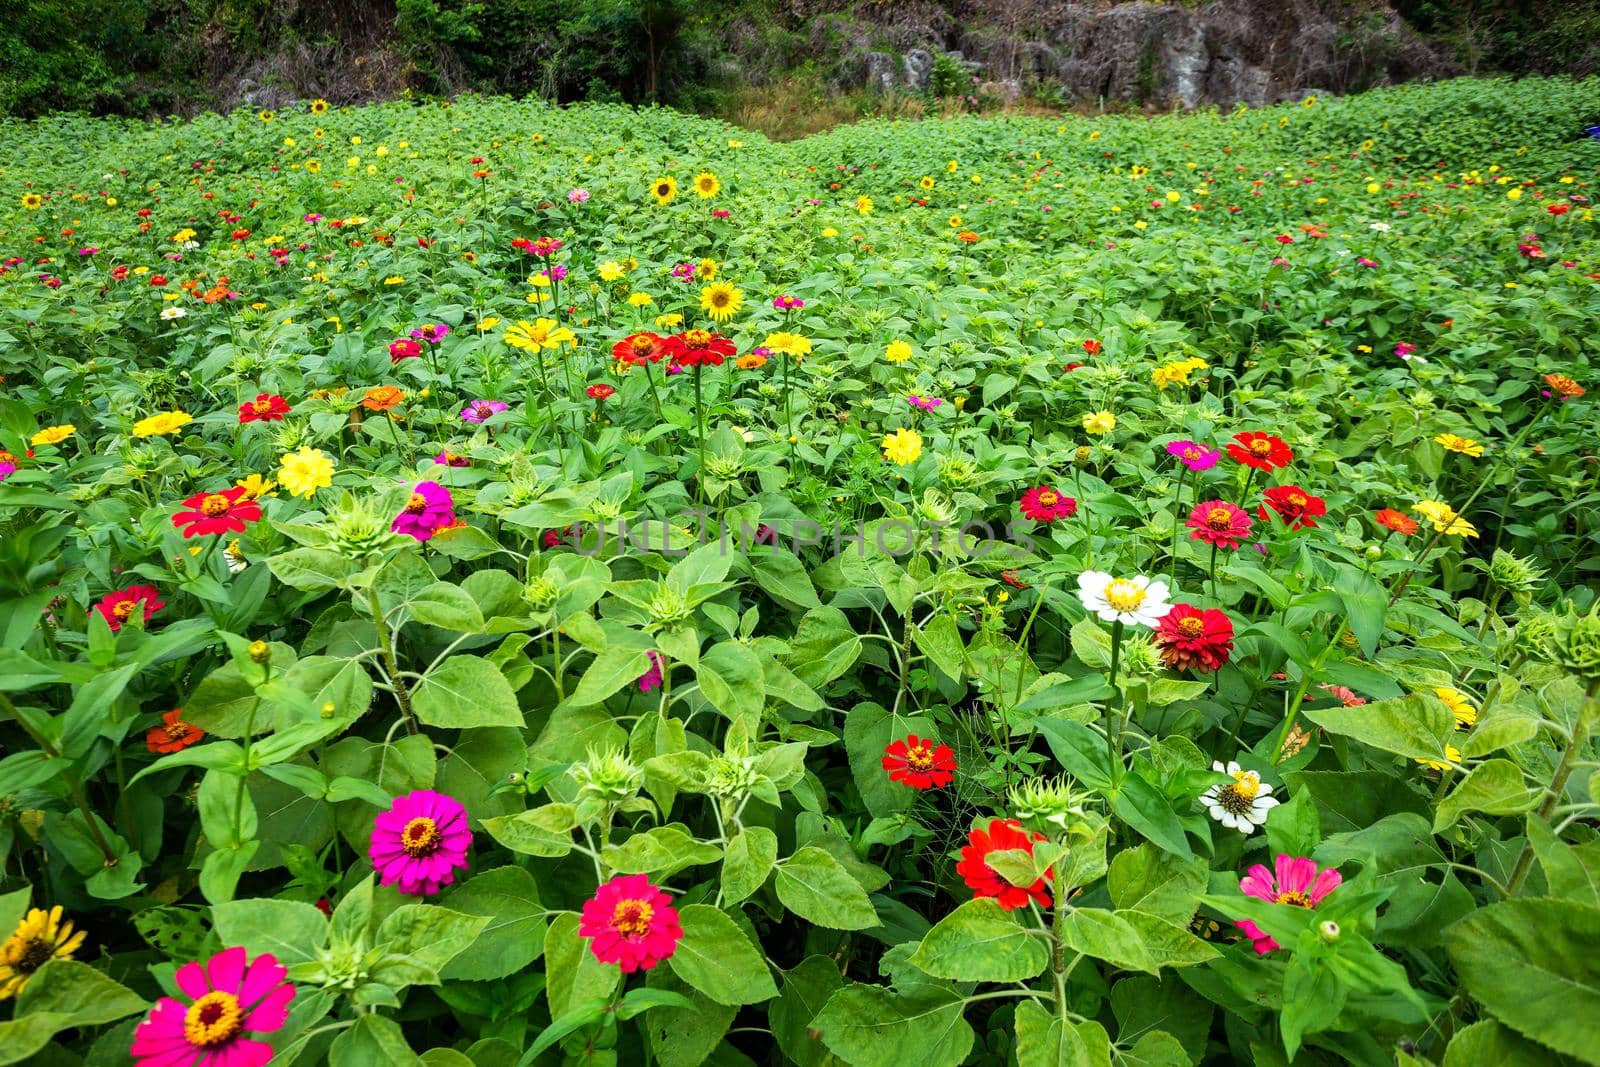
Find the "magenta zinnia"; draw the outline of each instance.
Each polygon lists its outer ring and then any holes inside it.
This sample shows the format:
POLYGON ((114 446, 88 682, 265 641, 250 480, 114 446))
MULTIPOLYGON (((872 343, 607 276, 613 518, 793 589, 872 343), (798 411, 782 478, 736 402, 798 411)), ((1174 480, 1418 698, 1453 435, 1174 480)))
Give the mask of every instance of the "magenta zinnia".
POLYGON ((1193 530, 1191 538, 1220 548, 1237 550, 1242 539, 1249 536, 1252 524, 1250 517, 1244 510, 1228 502, 1214 500, 1197 504, 1191 512, 1186 525, 1193 530))
POLYGON ((391 807, 376 817, 368 854, 380 876, 380 885, 395 884, 401 893, 412 895, 432 895, 453 881, 455 869, 467 867, 466 854, 472 839, 464 806, 451 797, 429 790, 417 790, 396 798, 391 807))
MULTIPOLYGON (((1334 868, 1320 869, 1312 859, 1279 854, 1275 861, 1275 871, 1270 871, 1262 864, 1253 865, 1240 883, 1240 890, 1246 894, 1271 903, 1284 904, 1312 909, 1341 884, 1342 876, 1334 868)), ((1250 938, 1257 953, 1263 955, 1282 947, 1251 920, 1242 920, 1237 923, 1238 928, 1250 938)))
POLYGON ((1052 486, 1045 485, 1029 489, 1023 496, 1019 504, 1019 509, 1024 516, 1035 521, 1047 523, 1073 516, 1077 509, 1077 501, 1070 497, 1061 496, 1052 486))
POLYGON ((590 949, 601 963, 617 963, 623 973, 651 969, 662 960, 672 956, 683 934, 678 914, 667 894, 651 884, 644 875, 621 875, 598 887, 594 897, 584 904, 580 918, 579 935, 590 939, 590 949))
POLYGON ((448 490, 438 483, 430 480, 418 482, 405 507, 394 519, 391 528, 393 532, 409 535, 419 541, 428 541, 442 528, 452 525, 456 520, 452 498, 448 490))
POLYGON ((296 992, 286 981, 286 969, 272 954, 262 954, 249 961, 244 947, 232 947, 214 956, 203 966, 191 961, 177 970, 174 980, 182 993, 193 1002, 187 1005, 175 998, 163 997, 136 1029, 129 1054, 143 1067, 262 1067, 274 1057, 274 1048, 265 1042, 245 1036, 247 1031, 262 1035, 280 1029, 287 1020, 287 1007, 296 992))

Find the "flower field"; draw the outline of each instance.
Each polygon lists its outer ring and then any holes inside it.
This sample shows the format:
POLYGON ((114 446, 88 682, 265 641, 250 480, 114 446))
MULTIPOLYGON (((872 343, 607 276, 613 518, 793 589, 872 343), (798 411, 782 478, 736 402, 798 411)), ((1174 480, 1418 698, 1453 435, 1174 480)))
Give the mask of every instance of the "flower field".
POLYGON ((0 126, 0 1063, 162 1067, 848 1064, 857 1067, 1600 1063, 1600 475, 1594 402, 1600 295, 1600 82, 1451 82, 1228 113, 861 123, 792 144, 668 111, 483 99, 250 113, 148 124, 66 117, 0 126))

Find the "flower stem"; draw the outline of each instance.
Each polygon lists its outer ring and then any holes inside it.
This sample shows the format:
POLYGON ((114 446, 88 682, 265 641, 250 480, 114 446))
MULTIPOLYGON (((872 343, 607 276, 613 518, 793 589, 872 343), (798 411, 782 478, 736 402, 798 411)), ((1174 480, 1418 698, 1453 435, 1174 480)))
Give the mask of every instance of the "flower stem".
POLYGON ((369 606, 377 635, 381 655, 405 723, 408 733, 414 735, 420 732, 412 709, 409 689, 400 674, 393 648, 392 636, 387 626, 377 589, 373 587, 368 590, 369 606))
MULTIPOLYGON (((1548 821, 1560 802, 1565 790, 1566 784, 1577 764, 1579 756, 1586 743, 1591 722, 1600 710, 1600 702, 1596 698, 1600 688, 1600 679, 1589 683, 1584 704, 1579 710, 1565 749, 1548 788, 1548 792, 1537 813, 1540 821, 1548 821)), ((1505 897, 1510 898, 1515 896, 1529 872, 1534 856, 1531 839, 1525 843, 1512 874, 1505 888, 1505 897)))
POLYGON ((1121 736, 1121 691, 1117 681, 1118 668, 1124 625, 1121 620, 1113 621, 1112 634, 1112 646, 1108 676, 1113 692, 1106 705, 1106 726, 1109 768, 1114 780, 1119 778, 1122 767, 1121 736))

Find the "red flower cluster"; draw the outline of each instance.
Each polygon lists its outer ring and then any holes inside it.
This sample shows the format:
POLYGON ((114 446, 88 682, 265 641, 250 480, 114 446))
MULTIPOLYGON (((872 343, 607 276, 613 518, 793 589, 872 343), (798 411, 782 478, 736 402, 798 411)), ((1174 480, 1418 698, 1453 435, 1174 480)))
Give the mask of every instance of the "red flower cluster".
POLYGON ((147 623, 152 616, 166 605, 159 598, 159 591, 153 586, 137 585, 107 594, 94 607, 107 622, 111 631, 116 632, 142 605, 143 621, 147 623))
POLYGON ((282 421, 283 417, 292 410, 284 397, 274 394, 261 393, 255 400, 242 403, 239 407, 239 423, 244 424, 256 421, 282 421))
POLYGON ((733 357, 736 353, 735 345, 731 340, 713 332, 693 327, 670 339, 675 345, 671 353, 680 365, 689 367, 704 365, 720 366, 728 358, 733 357))
POLYGON ((613 345, 612 356, 616 361, 632 365, 641 365, 658 362, 672 351, 671 339, 663 338, 653 333, 641 332, 629 336, 613 345))
POLYGON ((246 496, 247 490, 243 487, 235 487, 214 493, 198 493, 184 501, 185 510, 176 512, 172 518, 173 525, 182 530, 185 538, 201 535, 244 531, 249 523, 259 520, 263 516, 258 501, 246 496))
POLYGON ((1259 431, 1248 431, 1234 435, 1234 443, 1227 445, 1228 454, 1238 462, 1259 470, 1269 471, 1286 466, 1293 460, 1294 453, 1281 438, 1259 431))

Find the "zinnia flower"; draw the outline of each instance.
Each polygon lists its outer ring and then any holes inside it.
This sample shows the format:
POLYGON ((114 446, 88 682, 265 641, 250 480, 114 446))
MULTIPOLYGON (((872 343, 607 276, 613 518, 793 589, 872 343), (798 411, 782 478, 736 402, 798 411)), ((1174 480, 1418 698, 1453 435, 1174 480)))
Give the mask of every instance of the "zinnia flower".
POLYGON ((31 444, 37 446, 57 444, 71 437, 75 432, 75 426, 70 424, 63 424, 42 429, 34 434, 30 439, 31 444))
POLYGON ((505 402, 490 400, 473 400, 460 413, 460 418, 465 421, 473 423, 483 423, 496 414, 507 410, 508 406, 505 402))
POLYGON ((1193 670, 1203 673, 1215 672, 1228 662, 1233 647, 1234 629, 1230 618, 1224 611, 1213 609, 1200 609, 1185 603, 1175 604, 1160 621, 1153 638, 1165 665, 1174 671, 1193 670))
POLYGON ((1247 835, 1266 820, 1268 812, 1280 802, 1270 795, 1273 787, 1261 782, 1258 772, 1242 770, 1237 762, 1224 763, 1215 761, 1212 770, 1230 775, 1234 781, 1228 784, 1211 786, 1200 798, 1212 818, 1225 826, 1237 829, 1247 835))
POLYGON ((1111 433, 1117 425, 1117 420, 1115 414, 1107 410, 1087 413, 1082 417, 1082 426, 1086 432, 1095 435, 1103 435, 1111 433))
POLYGON ((239 407, 239 423, 245 424, 257 421, 282 421, 283 417, 292 410, 283 396, 274 394, 262 393, 255 400, 241 403, 239 407))
POLYGON ((166 606, 159 598, 159 592, 154 586, 136 585, 105 595, 94 607, 107 622, 111 631, 119 631, 124 623, 143 605, 143 621, 147 623, 155 613, 166 606))
POLYGON ((892 741, 886 748, 882 761, 883 768, 888 771, 890 781, 904 784, 918 790, 947 786, 953 779, 956 763, 953 751, 946 745, 911 734, 905 738, 892 741))
POLYGON ((1169 454, 1179 459, 1191 471, 1196 473, 1211 469, 1219 461, 1221 453, 1214 448, 1189 440, 1181 440, 1169 443, 1166 448, 1169 454))
MULTIPOLYGON (((1317 864, 1309 858, 1297 858, 1281 853, 1275 858, 1275 872, 1260 864, 1253 865, 1239 884, 1243 893, 1274 904, 1283 904, 1313 909, 1342 883, 1341 875, 1333 868, 1319 870, 1317 864)), ((1273 938, 1266 934, 1253 921, 1245 920, 1237 923, 1238 928, 1250 938, 1257 954, 1264 955, 1281 947, 1273 938)))
POLYGON ((668 352, 670 347, 667 340, 653 333, 642 332, 633 334, 614 344, 612 350, 613 358, 619 362, 637 365, 659 362, 668 352))
POLYGON ((1293 460, 1294 453, 1281 438, 1259 431, 1248 431, 1235 435, 1233 443, 1227 446, 1227 453, 1238 462, 1262 471, 1269 471, 1286 466, 1293 460))
POLYGON ((405 391, 395 386, 384 385, 367 389, 361 402, 363 407, 374 412, 387 412, 399 405, 405 399, 405 391))
POLYGON ((142 419, 135 423, 132 430, 134 436, 144 438, 155 436, 163 436, 174 433, 193 420, 191 416, 181 411, 159 413, 142 419))
POLYGON ((505 342, 513 347, 537 353, 544 349, 557 349, 561 343, 576 345, 576 337, 569 328, 559 326, 553 319, 539 318, 533 323, 522 320, 507 328, 503 335, 505 342))
POLYGON ((646 653, 651 666, 636 681, 640 693, 646 693, 662 686, 662 663, 659 654, 652 649, 646 653))
POLYGON ((1019 509, 1024 516, 1035 521, 1049 523, 1059 519, 1073 516, 1077 510, 1077 502, 1074 498, 1062 496, 1051 486, 1045 485, 1032 488, 1025 492, 1019 504, 1019 509))
POLYGON ((885 358, 889 361, 895 363, 901 363, 910 359, 913 354, 913 349, 907 341, 897 339, 888 344, 885 351, 885 358))
POLYGON ((653 969, 659 962, 672 956, 683 935, 678 914, 667 894, 651 884, 645 875, 618 875, 596 889, 595 896, 584 904, 579 921, 579 935, 590 939, 590 950, 601 963, 617 963, 624 974, 653 969))
POLYGON ((721 366, 725 359, 735 355, 736 351, 733 341, 716 333, 700 329, 689 329, 672 338, 672 354, 676 362, 683 366, 695 366, 702 365, 721 366))
POLYGON ((1413 506, 1415 510, 1429 520, 1436 532, 1461 537, 1478 537, 1478 532, 1472 524, 1463 518, 1446 503, 1434 500, 1424 500, 1413 506))
POLYGON ((1399 511, 1393 509, 1385 508, 1376 512, 1374 516, 1376 522, 1388 529, 1406 536, 1414 534, 1418 528, 1417 522, 1399 511))
POLYGON ((1481 457, 1484 453, 1484 446, 1473 440, 1448 433, 1441 433, 1434 438, 1435 442, 1439 444, 1447 450, 1473 457, 1481 457))
POLYGON ((177 969, 175 982, 190 1004, 163 996, 136 1029, 129 1053, 143 1067, 264 1067, 276 1054, 271 1044, 244 1036, 248 1032, 262 1035, 279 1029, 287 1022, 288 1006, 296 992, 287 982, 287 969, 269 952, 248 961, 245 947, 235 946, 213 956, 204 967, 192 961, 177 969))
POLYGON ((901 467, 916 461, 921 456, 923 440, 915 430, 899 428, 884 436, 881 443, 884 458, 901 467))
POLYGON ((1575 380, 1567 376, 1559 374, 1545 374, 1543 379, 1551 392, 1564 398, 1573 398, 1585 395, 1585 389, 1575 380))
POLYGON ((446 324, 440 324, 426 324, 409 331, 409 336, 413 339, 431 344, 440 344, 450 332, 450 327, 446 324))
POLYGON ((403 895, 434 895, 453 881, 455 869, 467 867, 466 854, 472 839, 464 806, 452 797, 429 790, 416 790, 396 798, 390 808, 376 816, 368 854, 380 877, 380 885, 394 884, 403 895))
POLYGON ((1139 625, 1154 628, 1170 609, 1168 583, 1139 575, 1130 579, 1116 578, 1107 573, 1092 570, 1081 573, 1078 578, 1078 595, 1085 607, 1103 620, 1139 625))
POLYGON ((598 383, 590 385, 586 389, 586 395, 598 401, 602 401, 614 395, 616 391, 614 387, 606 383, 598 383))
POLYGON ((212 493, 198 493, 184 501, 185 510, 176 512, 172 517, 173 526, 182 530, 185 539, 200 535, 239 532, 262 517, 260 506, 241 486, 212 493))
POLYGON ((1224 549, 1237 550, 1242 539, 1249 537, 1252 524, 1250 517, 1244 510, 1228 502, 1216 500, 1196 504, 1185 524, 1192 529, 1191 540, 1200 540, 1210 545, 1224 549))
POLYGON ((1456 728, 1464 730, 1476 724, 1478 717, 1478 711, 1467 694, 1450 687, 1432 687, 1432 691, 1450 711, 1456 722, 1456 728))
POLYGON ((422 350, 422 345, 417 339, 408 337, 394 340, 388 347, 392 363, 397 363, 405 359, 420 357, 422 350))
POLYGON ((161 724, 150 727, 146 734, 147 750, 154 753, 169 753, 179 751, 196 743, 204 737, 204 731, 199 728, 181 720, 182 709, 174 709, 165 713, 161 724))
POLYGON ((23 990, 34 973, 52 959, 71 959, 86 937, 83 931, 74 932, 72 922, 63 919, 63 908, 58 904, 47 911, 42 909, 30 909, 0 949, 0 1001, 16 996, 23 990))
POLYGON ((420 542, 430 540, 438 530, 450 525, 456 521, 451 494, 439 482, 423 481, 416 485, 406 505, 393 521, 391 528, 393 532, 411 536, 420 542))
POLYGON ((1293 529, 1316 527, 1315 518, 1326 514, 1326 502, 1296 486, 1286 485, 1269 488, 1263 492, 1264 505, 1258 507, 1258 516, 1265 522, 1268 518, 1267 509, 1270 508, 1280 516, 1286 525, 1293 529))
POLYGON ((969 833, 969 844, 961 849, 961 858, 955 867, 967 886, 974 890, 974 898, 993 897, 1003 910, 1010 911, 1027 905, 1030 900, 1045 908, 1052 904, 1048 880, 1054 877, 1048 869, 1043 876, 1027 887, 1015 886, 987 864, 987 858, 990 852, 1020 850, 1032 856, 1035 844, 1046 840, 1043 834, 1024 832, 1016 819, 992 819, 986 829, 973 828, 969 833))
POLYGON ((320 450, 305 446, 294 452, 283 454, 280 458, 280 466, 277 479, 291 494, 309 499, 319 489, 331 485, 334 468, 331 458, 320 450))

